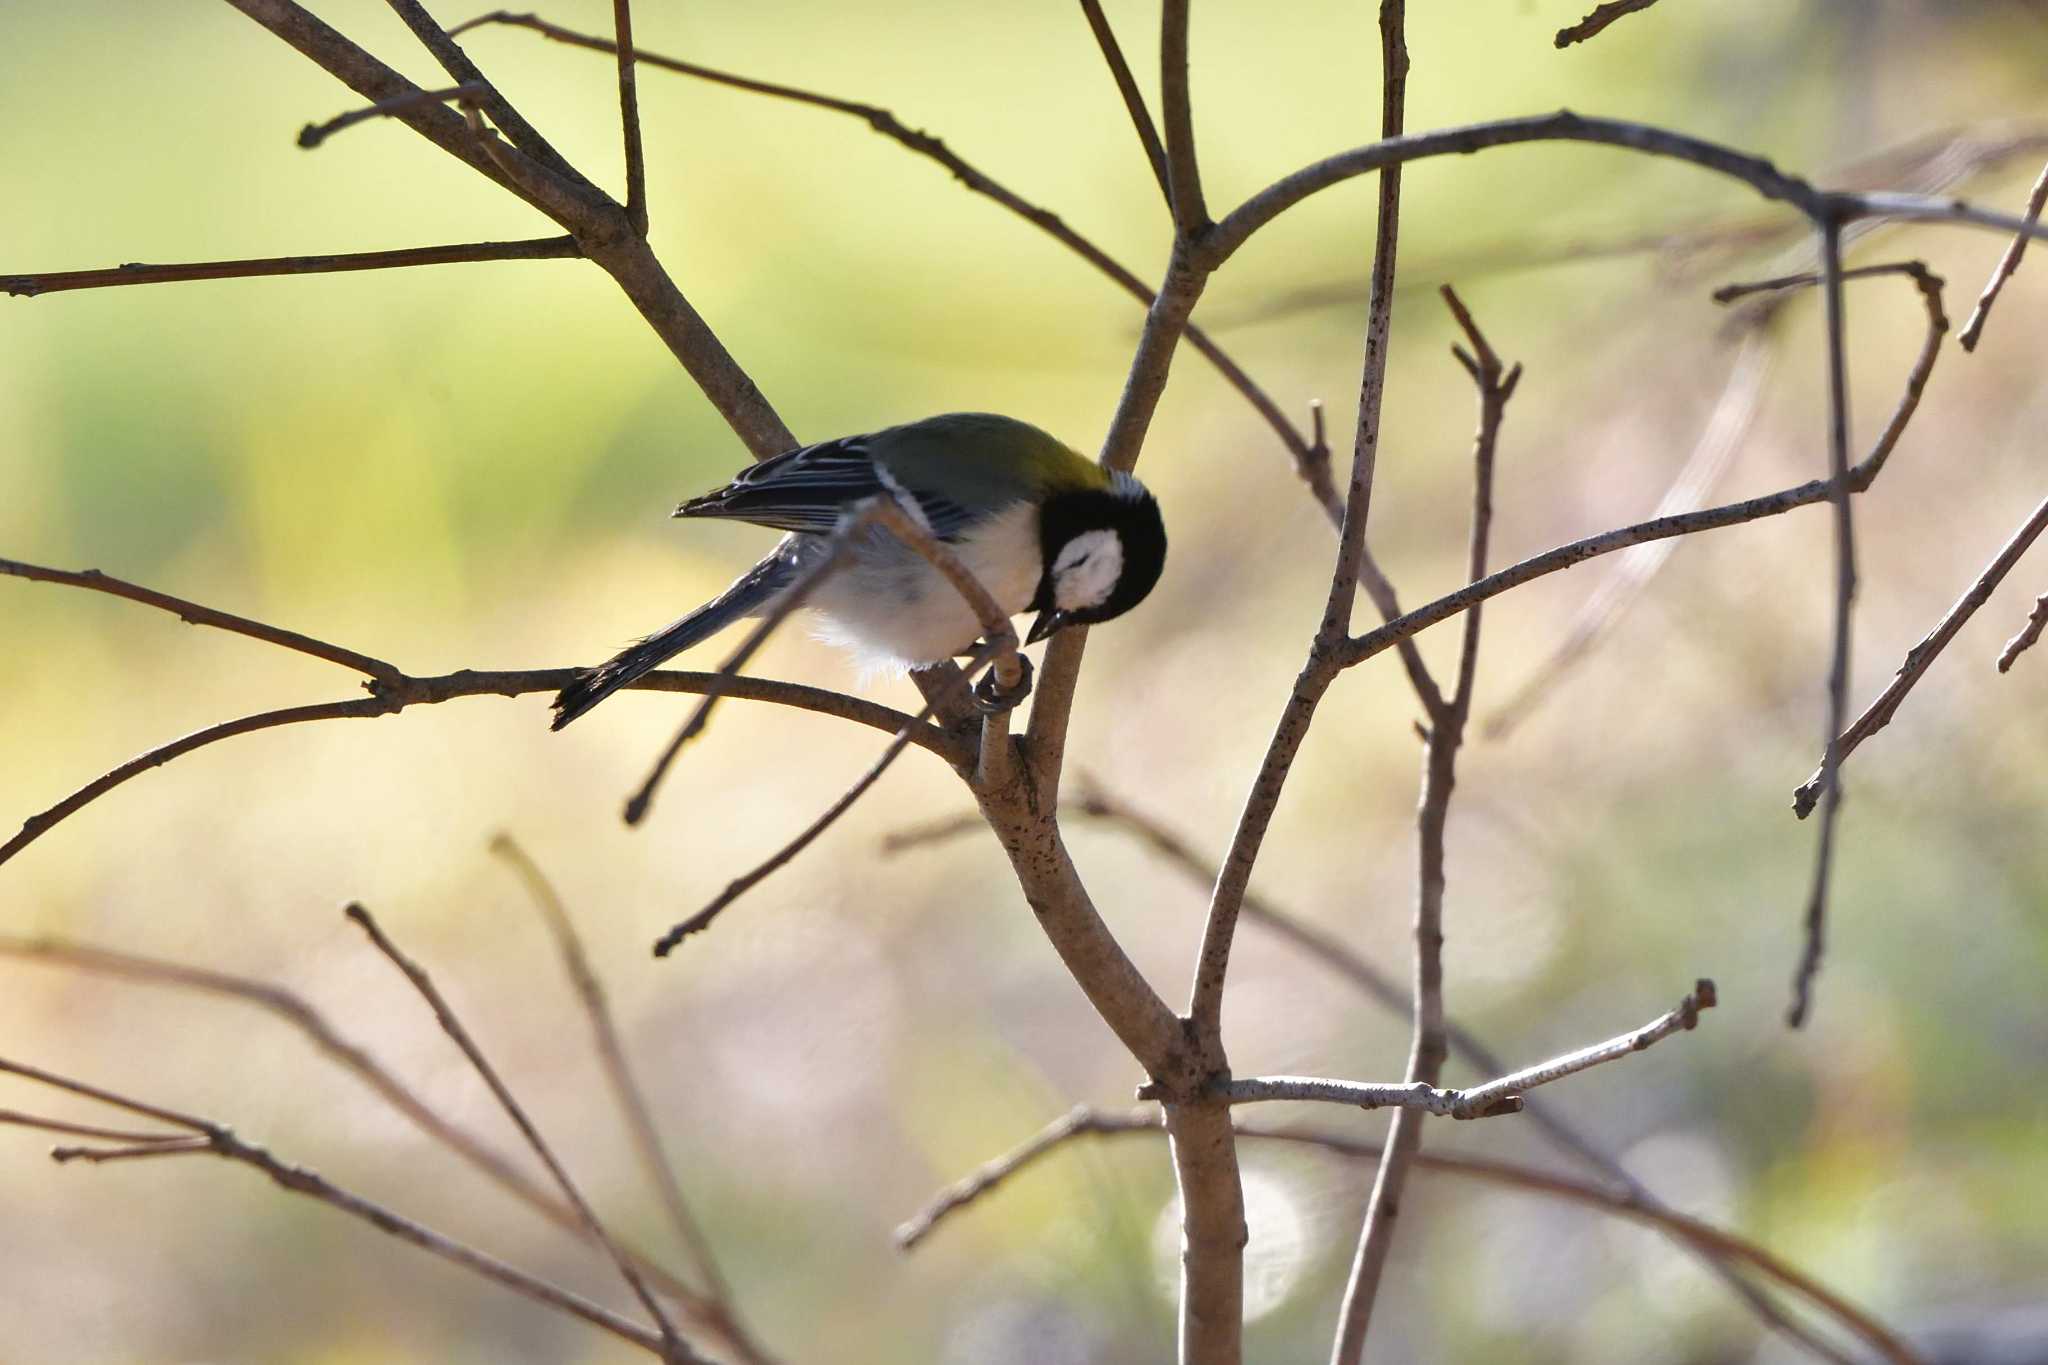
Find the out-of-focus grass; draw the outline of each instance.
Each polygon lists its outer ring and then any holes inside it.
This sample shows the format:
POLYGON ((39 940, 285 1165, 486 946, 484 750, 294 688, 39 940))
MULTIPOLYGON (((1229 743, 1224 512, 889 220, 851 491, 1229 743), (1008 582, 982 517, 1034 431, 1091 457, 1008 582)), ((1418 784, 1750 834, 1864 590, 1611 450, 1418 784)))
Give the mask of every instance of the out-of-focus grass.
MULTIPOLYGON (((913 754, 858 814, 672 962, 651 964, 646 943, 825 804, 882 742, 819 718, 729 705, 638 833, 615 810, 681 711, 674 699, 623 697, 556 737, 538 700, 487 700, 239 740, 137 780, 0 869, 0 929, 57 932, 280 979, 309 994, 427 1091, 509 1146, 486 1096, 337 912, 360 896, 435 970, 609 1213, 651 1246, 664 1243, 538 923, 484 845, 507 828, 553 873, 587 931, 690 1187, 754 1319, 790 1360, 1062 1361, 1155 1358, 1169 1328, 1152 1243, 1171 1183, 1145 1140, 1077 1149, 897 1262, 886 1235, 931 1189, 1078 1099, 1121 1105, 1137 1076, 1057 968, 986 837, 886 862, 872 841, 893 823, 957 808, 957 783, 913 754)), ((1998 678, 1987 662, 2040 585, 2024 566, 1851 770, 1838 910, 1814 1031, 1779 1028, 1812 835, 1784 807, 1815 759, 1827 600, 1824 515, 1813 512, 1685 545, 1643 606, 1512 742, 1469 751, 1451 833, 1450 998, 1518 1062, 1641 1022, 1706 973, 1725 1002, 1699 1033, 1556 1093, 1675 1199, 1746 1229, 1900 1322, 2023 1296, 2041 1262, 2041 1107, 2024 1084, 2044 1040, 2039 660, 1998 678)), ((745 456, 617 293, 587 264, 554 262, 76 293, 0 306, 0 555, 110 571, 429 669, 591 661, 716 589, 767 535, 666 521, 673 500, 719 481, 745 456)), ((1076 260, 853 122, 644 74, 656 246, 798 433, 819 437, 954 407, 1014 411, 1089 446, 1112 411, 1139 311, 1076 260)), ((308 155, 291 134, 353 98, 228 9, 126 3, 11 13, 0 98, 0 270, 57 269, 541 233, 545 226, 396 127, 363 127, 308 155)), ((0 1356, 27 1359, 611 1359, 609 1344, 226 1169, 162 1163, 57 1173, 18 1135, 1 1147, 0 1356)), ((1674 124, 1811 169, 1949 122, 2039 110, 2038 32, 2001 6, 1881 6, 1854 19, 1762 3, 1663 6, 1566 55, 1547 40, 1583 6, 1546 1, 1505 12, 1416 6, 1411 128, 1569 106, 1674 124)), ((1144 463, 1173 523, 1174 555, 1156 602, 1091 641, 1072 759, 1217 849, 1320 606, 1331 541, 1262 427, 1196 356, 1182 356, 1144 463)), ((1163 215, 1079 16, 1058 8, 719 4, 639 14, 647 47, 888 105, 1152 274, 1162 257, 1163 215)), ((0 962, 0 1051, 222 1117, 281 1151, 595 1294, 616 1295, 600 1266, 457 1171, 284 1032, 229 1006, 0 962)), ((1507 559, 1647 511, 1691 442, 1726 365, 1702 291, 1631 261, 1457 281, 1503 354, 1530 364, 1503 445, 1498 552, 1507 559)), ((1387 1306, 1388 1358, 1739 1359, 1754 1332, 1707 1281, 1583 1213, 1429 1183, 1387 1306)), ((346 673, 84 593, 0 582, 0 820, 11 821, 151 743, 241 711, 352 694, 346 673)), ((2027 266, 1975 357, 1946 355, 1920 421, 1864 510, 1858 696, 1869 693, 2039 495, 2041 286, 2027 266)), ((1412 706, 1393 666, 1375 663, 1334 690, 1271 839, 1259 884, 1401 972, 1411 876, 1412 706)), ((1377 106, 1371 14, 1324 3, 1202 12, 1194 58, 1205 180, 1218 207, 1304 160, 1369 138, 1377 106)), ((1612 234, 1752 204, 1728 184, 1599 149, 1524 149, 1412 170, 1403 258, 1417 287, 1466 250, 1612 234)), ((1236 261, 1205 302, 1232 348, 1294 414, 1322 396, 1347 434, 1358 346, 1356 305, 1263 316, 1271 299, 1356 284, 1372 192, 1360 183, 1298 209, 1236 261)), ((1411 600, 1453 585, 1462 563, 1469 394, 1422 288, 1402 301, 1374 539, 1411 600)), ((1248 930, 1228 1019, 1237 1070, 1392 1074, 1404 1030, 1248 930)), ((1255 1153, 1277 1221, 1253 1229, 1276 1308, 1252 1329, 1259 1359, 1320 1352, 1367 1174, 1255 1153)), ((609 63, 511 31, 465 41, 566 152, 607 180, 617 175, 609 63)), ((1106 913, 1171 999, 1191 961, 1201 896, 1112 836, 1077 826, 1070 837, 1106 913)), ((1728 481, 1732 493, 1808 478, 1820 465, 1812 309, 1794 305, 1762 421, 1728 481)), ((1600 569, 1549 579, 1489 609, 1481 713, 1545 654, 1600 569)), ((1876 284, 1854 294, 1856 430, 1873 432, 1920 337, 1912 299, 1876 284)), ((1869 251, 1930 253, 1959 317, 1999 244, 1924 232, 1869 251)), ((434 74, 385 7, 357 1, 326 16, 417 78, 434 74)), ((838 656, 792 636, 761 671, 855 686, 838 656)), ((1431 1130, 1430 1141, 1536 1155, 1530 1134, 1507 1123, 1431 1130)), ((1155 64, 1148 8, 1110 6, 1141 75, 1155 64)), ((548 17, 599 30, 609 7, 577 0, 548 17)), ((1971 190, 2014 201, 2030 166, 1971 190)))

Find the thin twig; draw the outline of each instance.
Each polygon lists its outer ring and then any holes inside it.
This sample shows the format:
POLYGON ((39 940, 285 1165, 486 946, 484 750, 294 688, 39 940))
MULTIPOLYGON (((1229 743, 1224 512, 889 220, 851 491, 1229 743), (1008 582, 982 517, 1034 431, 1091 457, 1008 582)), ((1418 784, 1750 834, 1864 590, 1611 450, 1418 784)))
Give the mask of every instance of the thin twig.
MULTIPOLYGON (((1990 312, 2005 284, 2017 270, 2029 240, 2025 233, 2016 234, 1998 263, 1958 337, 1958 341, 1966 351, 1974 351, 1990 312)), ((2048 202, 2048 164, 2044 166, 2030 193, 2023 217, 2028 224, 2037 224, 2048 202)))
POLYGON ((492 839, 490 848, 522 882, 553 935, 565 971, 590 1022, 598 1058, 640 1158, 645 1175, 658 1192, 673 1229, 705 1283, 704 1306, 720 1314, 719 1328, 730 1334, 739 1331, 729 1285, 719 1269, 709 1243, 685 1199, 678 1176, 665 1151, 645 1093, 634 1074, 604 989, 574 922, 553 883, 510 834, 501 832, 492 839))
POLYGON ((1827 680, 1827 706, 1824 753, 1818 780, 1821 796, 1821 825, 1816 843, 1814 871, 1803 920, 1804 944, 1794 974, 1792 1000, 1786 1016, 1789 1027, 1802 1027, 1810 1011, 1812 987, 1822 961, 1835 838, 1842 797, 1840 738, 1846 718, 1850 673, 1852 612, 1856 588, 1856 565, 1848 456, 1848 393, 1845 308, 1839 223, 1830 217, 1819 228, 1825 301, 1828 389, 1828 451, 1835 554, 1835 590, 1832 657, 1827 680))
MULTIPOLYGON (((1890 683, 1838 737, 1832 748, 1836 764, 1843 762, 1866 740, 1890 723, 1902 701, 1971 616, 1984 604, 2022 556, 2048 526, 2048 499, 2044 499, 1931 631, 1909 650, 1890 683)), ((1793 809, 1802 819, 1813 811, 1823 789, 1824 767, 1794 792, 1793 809)), ((2011 660, 2032 641, 2025 631, 2008 644, 1999 661, 2000 672, 2010 667, 2011 660)), ((2038 604, 2028 629, 2037 636, 2045 608, 2038 604)))
POLYGON ((455 101, 466 106, 489 92, 484 83, 471 82, 443 89, 415 91, 399 95, 350 111, 318 124, 306 124, 297 136, 297 145, 303 149, 314 149, 335 134, 357 124, 414 110, 423 106, 455 101))
POLYGON ((1179 239, 1190 242, 1204 233, 1210 224, 1201 182, 1192 121, 1188 49, 1191 0, 1163 0, 1161 11, 1161 85, 1168 203, 1179 239))
POLYGON ((350 649, 224 611, 205 606, 110 576, 96 569, 79 572, 57 569, 0 558, 0 575, 81 588, 119 597, 172 614, 187 623, 226 631, 334 663, 380 681, 395 682, 403 676, 394 665, 350 649))
MULTIPOLYGON (((350 1072, 427 1137, 442 1145, 557 1227, 587 1241, 591 1236, 574 1208, 508 1162, 503 1155, 434 1110, 361 1046, 351 1041, 304 997, 270 982, 121 951, 50 939, 0 935, 0 955, 32 962, 43 962, 145 984, 185 989, 242 1001, 272 1014, 300 1032, 323 1055, 350 1072)), ((747 1361, 767 1365, 768 1357, 718 1321, 716 1308, 704 1295, 645 1254, 629 1250, 645 1274, 709 1331, 719 1334, 747 1361)))
POLYGON ((2003 673, 2010 669, 2019 656, 2039 640, 2048 621, 2048 594, 2037 599, 2027 621, 2018 633, 2006 642, 1997 661, 1998 670, 2003 673))
POLYGON ((573 237, 563 236, 510 241, 428 246, 380 251, 169 264, 126 263, 116 268, 0 276, 0 291, 20 298, 75 290, 177 282, 327 273, 504 260, 566 259, 579 257, 582 251, 573 237))
MULTIPOLYGON (((817 818, 758 865, 733 881, 702 909, 664 932, 654 945, 653 954, 665 958, 685 937, 707 928, 724 909, 796 857, 853 805, 883 774, 903 752, 909 741, 908 731, 898 734, 869 768, 817 818)), ((921 723, 933 710, 929 701, 916 719, 921 723)))
POLYGON ((1129 114, 1150 168, 1170 212, 1173 204, 1165 152, 1157 129, 1145 104, 1143 96, 1105 14, 1099 0, 1080 0, 1080 5, 1129 114))
MULTIPOLYGON (((743 76, 639 49, 636 57, 642 65, 752 93, 841 114, 863 121, 874 131, 943 167, 964 189, 991 200, 1042 231, 1085 260, 1141 304, 1151 305, 1155 292, 1140 277, 1048 209, 1023 198, 953 151, 941 138, 906 125, 890 111, 879 106, 743 76)), ((1253 408, 1281 440, 1305 477, 1313 462, 1313 448, 1251 376, 1203 330, 1190 324, 1184 329, 1188 341, 1253 408)), ((540 19, 537 15, 498 11, 482 15, 450 30, 455 33, 486 25, 515 26, 568 46, 605 53, 614 53, 617 45, 604 38, 571 30, 540 19)))
POLYGON ((0 1109, 0 1125, 22 1127, 62 1135, 88 1137, 103 1141, 126 1143, 138 1146, 167 1143, 183 1143, 191 1141, 191 1135, 184 1133, 152 1133, 90 1125, 7 1109, 0 1109))
MULTIPOLYGON (((600 1306, 331 1183, 311 1170, 282 1162, 265 1149, 245 1141, 217 1122, 172 1110, 21 1063, 0 1059, 0 1073, 11 1074, 180 1127, 203 1138, 203 1142, 178 1146, 177 1154, 209 1153, 260 1170, 280 1187, 328 1204, 395 1237, 659 1355, 666 1345, 660 1336, 600 1306)), ((690 1365, 710 1365, 685 1346, 666 1357, 690 1365)))
MULTIPOLYGON (((1745 1265, 1821 1310, 1893 1365, 1926 1365, 1923 1357, 1896 1332, 1760 1245, 1694 1218, 1609 1189, 1505 1161, 1471 1156, 1418 1153, 1414 1165, 1422 1170, 1554 1198, 1657 1228, 1711 1260, 1745 1265)), ((1126 1113, 1107 1113, 1079 1106, 1015 1148, 945 1189, 897 1230, 898 1245, 906 1251, 921 1243, 940 1223, 990 1193, 1076 1136, 1153 1136, 1163 1131, 1158 1111, 1148 1108, 1126 1113)), ((1379 1160, 1385 1146, 1365 1139, 1238 1121, 1235 1131, 1242 1137, 1307 1146, 1354 1159, 1379 1160)), ((1834 1359, 1845 1359, 1825 1343, 1815 1344, 1834 1359)))
POLYGON ((1621 18, 1650 8, 1658 0, 1605 0, 1582 20, 1557 32, 1554 39, 1555 48, 1563 49, 1573 44, 1587 41, 1621 18))
POLYGON ((635 75, 635 46, 633 38, 630 0, 613 0, 620 111, 627 187, 625 211, 636 232, 644 237, 649 229, 645 169, 635 75))
POLYGON ((633 1263, 612 1240, 605 1227, 515 1097, 497 1073, 423 967, 398 948, 361 903, 349 903, 344 913, 362 929, 377 949, 401 971, 432 1010, 438 1023, 463 1053, 584 1222, 594 1240, 607 1252, 622 1276, 657 1325, 666 1358, 684 1349, 670 1318, 633 1263))

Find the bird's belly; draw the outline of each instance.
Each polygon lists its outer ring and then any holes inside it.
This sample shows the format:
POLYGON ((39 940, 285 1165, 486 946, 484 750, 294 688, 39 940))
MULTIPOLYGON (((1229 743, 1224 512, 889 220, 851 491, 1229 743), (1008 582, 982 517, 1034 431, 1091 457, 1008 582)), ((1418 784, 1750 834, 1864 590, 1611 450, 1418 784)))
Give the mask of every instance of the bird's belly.
MULTIPOLYGON (((963 651, 983 634, 979 619, 954 587, 922 558, 890 537, 873 552, 858 551, 850 564, 821 586, 812 602, 822 617, 820 637, 853 650, 866 670, 897 671, 943 660, 963 651)), ((1035 507, 1025 502, 997 514, 978 534, 954 547, 965 565, 1009 616, 1024 610, 1035 594, 1043 571, 1035 507)))

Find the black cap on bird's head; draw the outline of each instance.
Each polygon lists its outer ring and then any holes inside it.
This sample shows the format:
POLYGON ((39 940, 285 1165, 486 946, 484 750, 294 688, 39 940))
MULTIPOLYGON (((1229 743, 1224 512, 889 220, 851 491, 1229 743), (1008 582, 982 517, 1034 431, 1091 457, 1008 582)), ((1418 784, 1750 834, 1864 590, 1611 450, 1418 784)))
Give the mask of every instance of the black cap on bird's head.
POLYGON ((1040 537, 1044 568, 1037 592, 1028 608, 1038 612, 1025 641, 1034 644, 1066 626, 1099 623, 1128 612, 1148 595, 1162 573, 1166 550, 1166 534, 1158 505, 1152 494, 1131 475, 1116 472, 1107 487, 1063 490, 1047 496, 1040 509, 1040 537))

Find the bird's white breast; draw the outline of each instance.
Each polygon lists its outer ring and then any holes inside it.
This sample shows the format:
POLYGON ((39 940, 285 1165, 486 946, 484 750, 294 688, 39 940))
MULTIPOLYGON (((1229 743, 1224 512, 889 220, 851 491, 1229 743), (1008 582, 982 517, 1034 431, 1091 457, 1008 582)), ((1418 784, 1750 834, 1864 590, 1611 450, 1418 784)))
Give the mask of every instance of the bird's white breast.
MULTIPOLYGON (((879 538, 857 551, 851 564, 821 587, 812 602, 822 617, 818 636, 855 652, 864 671, 900 671, 953 657, 982 635, 981 624, 955 588, 915 552, 881 531, 879 538)), ((1023 611, 1036 593, 1043 571, 1036 505, 1020 501, 981 522, 952 548, 1008 615, 1023 611)))

